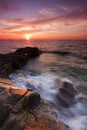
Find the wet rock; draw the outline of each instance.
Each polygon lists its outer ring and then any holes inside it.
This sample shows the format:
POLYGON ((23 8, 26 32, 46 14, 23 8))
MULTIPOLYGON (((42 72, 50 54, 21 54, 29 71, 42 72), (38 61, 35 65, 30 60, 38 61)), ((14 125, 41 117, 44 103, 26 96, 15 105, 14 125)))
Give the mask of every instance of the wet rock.
POLYGON ((76 89, 74 87, 72 83, 68 82, 64 81, 66 82, 63 82, 62 87, 60 87, 57 95, 56 94, 56 98, 59 104, 64 107, 69 107, 75 103, 77 102, 75 98, 76 94, 78 93, 76 89))
POLYGON ((3 85, 3 84, 10 85, 12 84, 12 81, 10 79, 6 78, 0 78, 0 82, 2 85, 1 86, 4 90, 3 85))
POLYGON ((66 90, 67 89, 61 88, 59 90, 60 95, 64 97, 64 99, 66 99, 69 103, 71 105, 75 103, 76 103, 76 101, 72 93, 71 92, 66 90))
MULTIPOLYGON (((37 92, 33 93, 32 92, 28 90, 24 90, 16 88, 14 88, 10 85, 8 86, 6 85, 4 86, 5 90, 1 91, 0 94, 0 130, 69 130, 67 126, 63 123, 58 121, 57 123, 57 117, 55 109, 53 109, 53 107, 42 100, 40 102, 40 96, 37 92), (36 105, 37 107, 39 109, 36 109, 36 105), (13 100, 10 100, 11 99, 13 100)), ((2 87, 1 88, 2 90, 2 87)))
POLYGON ((31 57, 35 57, 40 55, 40 50, 36 47, 31 48, 33 47, 28 47, 24 48, 21 48, 15 51, 17 52, 14 53, 22 55, 21 54, 24 56, 31 57))
POLYGON ((1 66, 2 71, 1 69, 1 75, 4 77, 8 77, 6 76, 13 72, 14 68, 13 69, 12 63, 6 63, 8 64, 3 64, 5 65, 1 66))
POLYGON ((12 65, 13 63, 13 68, 16 69, 20 68, 22 66, 26 63, 27 59, 26 56, 21 56, 17 55, 19 56, 14 57, 13 61, 12 65))
POLYGON ((0 54, 0 59, 5 59, 6 58, 4 54, 0 54))
POLYGON ((26 109, 26 108, 33 109, 40 104, 40 94, 39 94, 35 92, 33 94, 32 92, 29 96, 25 96, 25 97, 22 103, 23 108, 26 109))
POLYGON ((26 48, 21 48, 17 50, 13 53, 6 54, 4 55, 5 54, 0 54, 0 76, 2 77, 6 77, 10 74, 17 69, 18 69, 27 63, 27 62, 30 58, 34 58, 40 55, 40 53, 41 53, 39 49, 35 47, 24 47, 26 48))
POLYGON ((57 104, 58 102, 61 106, 65 107, 69 107, 70 105, 70 104, 64 97, 59 94, 57 96, 56 94, 57 104))
POLYGON ((62 95, 65 95, 71 98, 74 98, 75 96, 76 95, 69 90, 65 88, 60 88, 59 91, 62 95))
POLYGON ((3 125, 10 113, 10 111, 7 107, 0 103, 0 129, 2 125, 3 125))
POLYGON ((63 82, 63 86, 62 87, 65 92, 67 92, 67 96, 71 96, 72 98, 75 97, 76 94, 78 93, 76 89, 73 85, 72 83, 68 82, 63 82))
POLYGON ((31 50, 30 51, 30 56, 33 57, 39 56, 41 52, 40 51, 37 47, 35 47, 31 50))
POLYGON ((22 127, 16 119, 11 119, 10 117, 2 127, 0 130, 24 130, 23 125, 22 127))

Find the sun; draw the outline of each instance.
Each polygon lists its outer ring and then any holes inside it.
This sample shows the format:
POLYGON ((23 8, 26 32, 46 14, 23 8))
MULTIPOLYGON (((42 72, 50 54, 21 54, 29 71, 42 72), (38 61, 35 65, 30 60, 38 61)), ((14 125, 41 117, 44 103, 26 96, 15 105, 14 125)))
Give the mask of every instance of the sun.
POLYGON ((25 34, 25 36, 26 40, 30 40, 31 35, 29 34, 25 34))

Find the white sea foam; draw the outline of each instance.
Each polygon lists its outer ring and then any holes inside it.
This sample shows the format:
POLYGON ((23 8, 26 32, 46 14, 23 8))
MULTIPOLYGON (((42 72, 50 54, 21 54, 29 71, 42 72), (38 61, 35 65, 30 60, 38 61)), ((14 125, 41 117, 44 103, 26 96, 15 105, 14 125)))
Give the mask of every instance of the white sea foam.
POLYGON ((87 115, 87 105, 79 102, 78 102, 70 108, 70 110, 73 114, 75 116, 83 115, 87 115))
POLYGON ((21 88, 19 87, 24 88, 28 88, 28 87, 32 89, 32 87, 39 92, 42 98, 49 101, 53 101, 54 99, 54 97, 57 92, 55 88, 55 82, 56 76, 50 73, 43 73, 39 75, 34 76, 24 72, 25 73, 18 74, 20 73, 10 75, 10 77, 12 80, 13 81, 13 85, 18 87, 21 88))
POLYGON ((73 118, 68 120, 67 121, 66 123, 68 124, 71 130, 87 130, 87 116, 77 116, 73 118))
POLYGON ((66 82, 64 81, 71 83, 73 82, 69 79, 67 78, 61 78, 61 82, 66 82))

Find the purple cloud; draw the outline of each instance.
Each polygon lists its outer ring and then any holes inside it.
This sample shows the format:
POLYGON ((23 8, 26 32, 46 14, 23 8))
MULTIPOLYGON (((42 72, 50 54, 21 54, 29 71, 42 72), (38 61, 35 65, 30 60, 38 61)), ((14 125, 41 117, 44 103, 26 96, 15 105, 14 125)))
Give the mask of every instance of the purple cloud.
POLYGON ((6 13, 10 11, 14 11, 18 10, 18 8, 10 5, 8 1, 4 0, 0 0, 0 15, 2 16, 6 13))

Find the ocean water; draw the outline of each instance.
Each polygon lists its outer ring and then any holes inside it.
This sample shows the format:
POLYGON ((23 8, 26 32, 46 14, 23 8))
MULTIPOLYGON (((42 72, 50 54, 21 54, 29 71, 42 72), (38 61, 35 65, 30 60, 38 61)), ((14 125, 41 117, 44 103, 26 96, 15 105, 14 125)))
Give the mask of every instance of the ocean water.
POLYGON ((39 92, 42 98, 49 103, 54 106, 58 113, 58 120, 60 120, 67 124, 70 128, 72 130, 87 130, 87 80, 87 40, 31 40, 27 41, 1 40, 0 43, 0 53, 5 54, 3 53, 8 53, 13 52, 17 49, 21 47, 31 46, 32 47, 37 47, 44 52, 38 57, 32 60, 32 59, 27 62, 27 64, 9 76, 13 83, 14 88, 15 87, 24 88, 22 89, 30 88, 34 91, 35 91, 39 92), (66 81, 72 83, 76 90, 77 88, 78 93, 75 97, 75 99, 76 103, 70 105, 70 107, 66 108, 60 105, 56 102, 56 97, 63 82, 65 82, 66 81), (58 51, 71 52, 70 54, 66 55, 60 55, 59 56, 58 51))

